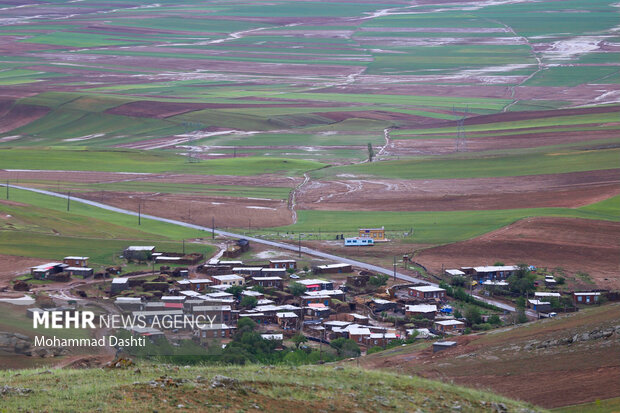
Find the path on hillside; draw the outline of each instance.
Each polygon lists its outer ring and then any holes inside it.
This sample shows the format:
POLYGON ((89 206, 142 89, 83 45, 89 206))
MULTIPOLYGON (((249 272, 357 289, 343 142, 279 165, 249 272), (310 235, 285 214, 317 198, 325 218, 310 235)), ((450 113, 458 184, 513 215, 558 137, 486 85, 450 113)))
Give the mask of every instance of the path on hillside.
MULTIPOLYGON (((272 241, 216 229, 212 231, 219 235, 236 238, 244 238, 256 243, 322 258, 348 264, 363 269, 395 277, 408 282, 417 283, 427 283, 438 288, 438 284, 404 274, 385 268, 355 260, 327 253, 306 247, 300 247, 282 242, 272 241)), ((141 214, 141 218, 167 223, 201 231, 212 232, 211 228, 206 227, 172 219, 154 216, 146 214, 141 214)), ((71 197, 72 201, 85 204, 110 211, 133 216, 139 216, 137 212, 132 211, 85 199, 75 197, 71 197)), ((49 196, 65 199, 66 195, 44 190, 20 186, 10 184, 10 188, 25 190, 49 196)), ((480 300, 496 306, 504 310, 514 312, 515 308, 505 303, 474 295, 474 297, 480 300)), ((536 315, 528 311, 528 315, 536 315)), ((2 186, 6 186, 6 184, 0 184, 2 186)))

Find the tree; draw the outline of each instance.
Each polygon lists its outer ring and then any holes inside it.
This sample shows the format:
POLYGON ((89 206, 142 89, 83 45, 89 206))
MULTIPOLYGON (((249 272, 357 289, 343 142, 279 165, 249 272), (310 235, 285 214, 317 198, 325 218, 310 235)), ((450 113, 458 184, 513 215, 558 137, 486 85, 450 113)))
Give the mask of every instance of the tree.
POLYGON ((378 287, 387 284, 387 280, 389 279, 389 276, 384 274, 378 274, 375 276, 371 276, 369 279, 369 283, 373 286, 378 287))
POLYGON ((308 340, 303 334, 299 333, 296 333, 291 339, 295 345, 298 350, 300 346, 300 345, 308 341, 308 340))
POLYGON ((361 352, 360 348, 355 341, 341 337, 331 341, 330 345, 336 350, 339 356, 348 357, 352 357, 359 356, 361 352))
POLYGON ((226 292, 232 294, 238 299, 241 297, 241 293, 244 291, 244 287, 239 285, 234 285, 227 289, 226 288, 226 292))
POLYGON ((471 325, 481 323, 482 319, 480 311, 477 307, 473 306, 470 305, 466 310, 465 315, 466 318, 471 325))
POLYGON ((300 283, 294 282, 290 284, 289 285, 289 290, 293 296, 298 297, 302 295, 306 292, 306 286, 300 283))
POLYGON ((456 286, 461 287, 465 286, 467 280, 465 277, 461 276, 453 276, 450 281, 450 283, 452 286, 456 286))
POLYGON ((536 277, 529 269, 527 265, 523 264, 520 264, 515 272, 508 279, 511 291, 523 295, 529 292, 532 292, 536 289, 534 284, 536 277))
POLYGON ((372 147, 372 143, 369 142, 368 145, 368 161, 371 162, 373 161, 374 153, 374 151, 372 147))
POLYGON ((250 296, 245 296, 240 300, 240 305, 245 308, 253 308, 257 306, 258 301, 256 297, 250 296))
POLYGON ((488 322, 493 325, 497 326, 501 324, 501 320, 499 316, 496 314, 494 314, 490 316, 488 322))

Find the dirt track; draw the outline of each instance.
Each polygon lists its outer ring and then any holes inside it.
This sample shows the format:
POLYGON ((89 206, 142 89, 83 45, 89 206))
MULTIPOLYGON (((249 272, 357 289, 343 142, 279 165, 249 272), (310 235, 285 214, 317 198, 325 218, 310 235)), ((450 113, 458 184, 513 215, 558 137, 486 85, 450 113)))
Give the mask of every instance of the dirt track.
POLYGON ((577 280, 584 289, 603 288, 620 289, 620 245, 618 237, 620 233, 620 223, 615 222, 565 218, 529 218, 474 239, 421 251, 414 259, 434 271, 440 271, 443 264, 444 268, 456 268, 464 266, 492 264, 498 261, 509 263, 523 263, 551 269, 558 267, 563 268, 567 274, 573 275, 578 271, 587 272, 595 284, 577 280))
POLYGON ((297 197, 301 209, 338 210, 444 211, 463 210, 482 210, 551 207, 578 207, 599 201, 620 193, 620 176, 617 170, 596 171, 534 176, 468 179, 422 180, 355 179, 323 181, 311 181, 297 197))

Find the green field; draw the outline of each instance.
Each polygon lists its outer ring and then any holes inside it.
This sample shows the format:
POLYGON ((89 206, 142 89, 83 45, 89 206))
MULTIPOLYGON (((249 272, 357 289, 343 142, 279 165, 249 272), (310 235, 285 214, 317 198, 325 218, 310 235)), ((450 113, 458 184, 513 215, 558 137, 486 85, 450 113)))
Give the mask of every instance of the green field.
POLYGON ((312 161, 259 157, 215 159, 193 163, 189 163, 186 157, 160 151, 108 150, 46 148, 32 149, 0 149, 0 161, 5 169, 65 170, 86 171, 154 173, 169 172, 217 175, 243 175, 276 174, 299 175, 306 171, 323 167, 323 164, 312 161))
POLYGON ((507 176, 520 176, 550 174, 607 169, 617 169, 620 149, 612 149, 590 150, 580 151, 572 150, 544 153, 505 155, 493 155, 470 157, 466 155, 455 155, 448 158, 438 159, 434 157, 428 157, 418 160, 409 160, 377 162, 328 168, 313 172, 312 176, 317 178, 334 177, 353 177, 370 176, 403 179, 430 179, 473 178, 507 176))
POLYGON ((620 221, 618 205, 620 198, 618 196, 605 201, 578 209, 562 208, 540 208, 470 211, 419 211, 415 212, 375 211, 298 211, 298 223, 294 225, 271 229, 271 233, 276 230, 282 232, 291 231, 317 235, 320 231, 324 234, 337 233, 356 234, 359 228, 381 226, 385 226, 386 231, 403 234, 413 228, 413 234, 403 238, 407 242, 426 244, 446 244, 472 238, 497 229, 524 218, 542 216, 580 218, 600 220, 620 221))

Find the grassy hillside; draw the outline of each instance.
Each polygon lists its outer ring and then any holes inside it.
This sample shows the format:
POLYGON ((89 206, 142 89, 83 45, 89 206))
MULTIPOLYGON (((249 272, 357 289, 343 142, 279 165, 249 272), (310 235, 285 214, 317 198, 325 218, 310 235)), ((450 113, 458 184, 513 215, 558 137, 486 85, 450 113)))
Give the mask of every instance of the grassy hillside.
POLYGON ((328 366, 280 367, 251 365, 239 367, 177 367, 144 364, 126 369, 38 370, 0 371, 0 380, 10 388, 2 400, 2 408, 8 411, 101 411, 105 412, 128 411, 197 411, 220 412, 260 411, 279 412, 353 411, 374 412, 381 411, 410 412, 419 409, 426 412, 444 412, 454 408, 467 412, 492 412, 502 405, 509 411, 531 411, 534 407, 487 393, 413 377, 383 372, 371 372, 358 369, 328 366), (13 388, 30 389, 29 393, 21 395, 10 392, 13 388), (220 374, 230 379, 216 378, 220 374))
POLYGON ((620 365, 617 355, 620 350, 620 324, 620 304, 613 303, 607 305, 585 308, 576 313, 562 314, 555 318, 519 326, 512 326, 486 333, 460 337, 456 348, 434 355, 428 350, 413 346, 403 347, 376 353, 362 359, 362 365, 368 368, 376 368, 423 376, 480 388, 489 388, 496 392, 550 408, 570 405, 617 397, 619 388, 608 384, 620 381, 620 365))

